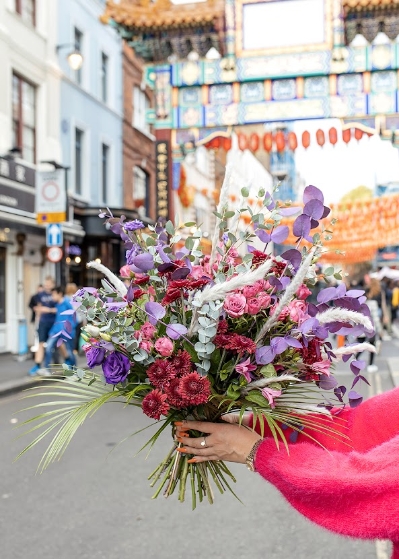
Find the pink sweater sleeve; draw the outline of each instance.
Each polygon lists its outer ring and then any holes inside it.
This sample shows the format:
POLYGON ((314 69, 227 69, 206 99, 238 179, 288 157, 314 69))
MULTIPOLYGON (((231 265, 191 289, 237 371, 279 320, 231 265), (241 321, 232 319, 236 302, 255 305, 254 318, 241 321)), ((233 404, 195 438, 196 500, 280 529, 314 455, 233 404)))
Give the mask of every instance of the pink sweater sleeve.
MULTIPOLYGON (((399 390, 395 390, 369 400, 350 413, 348 419, 349 431, 353 439, 354 450, 344 452, 336 450, 327 451, 303 437, 300 442, 290 445, 290 452, 288 456, 282 444, 278 451, 274 440, 269 438, 262 443, 256 455, 256 468, 260 475, 277 487, 284 496, 299 512, 320 525, 335 532, 358 538, 371 539, 382 538, 399 542, 399 390)), ((396 543, 394 557, 399 559, 399 543, 396 543)))

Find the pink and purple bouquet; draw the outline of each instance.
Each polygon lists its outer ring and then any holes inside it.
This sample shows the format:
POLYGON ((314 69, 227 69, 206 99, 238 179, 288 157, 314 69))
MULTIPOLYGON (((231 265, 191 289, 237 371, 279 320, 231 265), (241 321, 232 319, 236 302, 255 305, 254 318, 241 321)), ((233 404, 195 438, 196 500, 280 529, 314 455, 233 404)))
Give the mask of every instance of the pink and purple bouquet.
MULTIPOLYGON (((205 256, 201 249, 202 232, 199 226, 189 235, 194 223, 177 226, 170 222, 146 228, 142 222, 115 218, 108 212, 100 214, 112 231, 121 236, 126 246, 126 264, 117 276, 96 262, 88 264, 104 273, 101 288, 85 287, 74 295, 74 307, 85 314, 87 321, 84 332, 87 369, 64 369, 65 378, 54 378, 49 392, 67 398, 66 406, 46 421, 47 432, 59 428, 41 462, 42 469, 61 456, 79 425, 105 403, 116 399, 141 407, 143 413, 160 424, 160 429, 147 443, 151 448, 164 428, 188 417, 218 422, 224 414, 234 411, 242 415, 249 411, 261 425, 268 425, 277 440, 286 443, 283 427, 290 426, 293 433, 306 432, 308 427, 331 431, 332 436, 341 436, 323 422, 315 425, 315 417, 329 414, 332 406, 358 405, 362 397, 353 389, 358 380, 365 380, 361 373, 364 363, 355 359, 350 364, 355 377, 350 391, 339 385, 333 374, 333 363, 341 358, 348 361, 359 348, 359 344, 334 350, 330 339, 335 334, 359 336, 373 330, 363 291, 346 290, 344 283, 321 290, 313 302, 309 301, 316 278, 313 267, 322 252, 322 234, 310 234, 329 213, 320 190, 312 186, 305 188, 302 210, 274 201, 272 193, 258 192, 258 214, 246 204, 248 189, 242 189, 242 207, 232 212, 226 205, 229 178, 225 178, 221 193, 211 253, 205 256), (289 235, 289 227, 280 224, 282 219, 299 211, 292 228, 298 244, 276 257, 271 254, 271 245, 282 243, 289 235), (251 225, 245 230, 239 230, 240 216, 245 212, 250 215, 251 225), (77 397, 76 404, 70 405, 74 393, 77 397)), ((188 477, 194 505, 205 496, 213 502, 211 479, 222 493, 234 478, 223 462, 188 463, 190 456, 177 451, 180 443, 174 441, 170 452, 150 476, 152 486, 157 485, 155 497, 162 491, 168 496, 178 489, 179 500, 184 501, 188 477)))

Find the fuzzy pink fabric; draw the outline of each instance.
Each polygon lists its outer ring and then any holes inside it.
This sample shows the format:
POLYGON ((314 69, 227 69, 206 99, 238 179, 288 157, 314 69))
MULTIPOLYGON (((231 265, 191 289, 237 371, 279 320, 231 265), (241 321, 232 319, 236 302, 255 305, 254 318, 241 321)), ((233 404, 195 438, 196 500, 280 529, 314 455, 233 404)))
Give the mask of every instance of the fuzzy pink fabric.
POLYGON ((326 435, 314 431, 310 434, 327 448, 328 452, 301 433, 296 443, 289 444, 290 452, 288 456, 282 444, 279 451, 273 438, 267 437, 257 451, 255 465, 260 475, 277 487, 294 508, 314 522, 336 533, 363 539, 391 539, 394 543, 393 559, 399 559, 399 388, 366 401, 357 408, 345 411, 335 418, 323 420, 329 425, 333 424, 350 437, 351 447, 326 435))

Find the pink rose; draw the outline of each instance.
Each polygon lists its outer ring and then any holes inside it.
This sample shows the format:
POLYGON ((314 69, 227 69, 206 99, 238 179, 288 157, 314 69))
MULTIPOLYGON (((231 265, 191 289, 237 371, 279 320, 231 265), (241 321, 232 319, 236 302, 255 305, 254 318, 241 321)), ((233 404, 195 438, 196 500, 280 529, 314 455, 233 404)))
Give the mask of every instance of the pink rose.
POLYGON ((295 300, 288 304, 289 315, 291 319, 295 322, 299 322, 300 319, 304 316, 307 305, 301 300, 295 300))
POLYGON ((131 271, 129 265, 124 265, 126 266, 121 267, 119 273, 121 277, 125 278, 129 278, 133 277, 134 274, 131 271))
MULTIPOLYGON (((278 317, 279 320, 282 321, 288 317, 289 315, 289 310, 288 306, 284 308, 283 308, 278 317)), ((277 304, 274 304, 270 309, 270 315, 272 316, 274 314, 277 307, 277 304)))
POLYGON ((261 309, 261 306, 258 299, 255 297, 251 297, 253 298, 247 299, 247 303, 245 308, 245 312, 251 315, 255 315, 259 313, 261 309))
POLYGON ((147 322, 145 322, 141 328, 140 331, 141 334, 143 339, 150 340, 154 335, 156 331, 156 328, 151 323, 147 322))
POLYGON ((260 290, 258 286, 255 284, 253 285, 244 287, 242 292, 244 296, 248 299, 256 297, 260 290))
POLYGON ((205 277, 207 277, 211 278, 211 276, 207 273, 202 265, 197 265, 193 266, 191 271, 189 275, 195 279, 201 279, 205 277))
POLYGON ((172 342, 169 338, 163 337, 157 340, 154 347, 159 354, 164 357, 168 357, 172 354, 173 350, 173 344, 172 342))
POLYGON ((146 340, 142 340, 139 345, 139 347, 148 353, 150 353, 152 350, 153 346, 150 341, 146 340))
POLYGON ((264 291, 270 290, 272 287, 270 283, 266 280, 262 279, 263 280, 257 280, 254 284, 254 286, 257 286, 259 292, 264 291))
POLYGON ((270 306, 271 300, 271 296, 268 294, 264 292, 262 292, 258 294, 257 299, 261 309, 265 309, 270 306))
POLYGON ((299 299, 304 300, 312 293, 311 290, 308 289, 306 285, 302 284, 298 289, 296 293, 296 295, 299 299))
POLYGON ((238 318, 244 314, 246 305, 246 299, 244 295, 237 293, 231 293, 226 296, 223 306, 228 315, 234 318, 238 318))

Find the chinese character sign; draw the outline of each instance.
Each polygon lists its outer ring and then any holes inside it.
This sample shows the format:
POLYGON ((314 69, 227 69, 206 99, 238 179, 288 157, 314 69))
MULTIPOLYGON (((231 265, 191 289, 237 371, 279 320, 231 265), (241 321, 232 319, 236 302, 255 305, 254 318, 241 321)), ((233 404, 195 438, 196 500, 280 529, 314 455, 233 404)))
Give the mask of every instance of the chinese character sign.
POLYGON ((156 182, 157 204, 157 217, 168 218, 169 210, 169 163, 170 149, 168 141, 156 141, 156 182))

